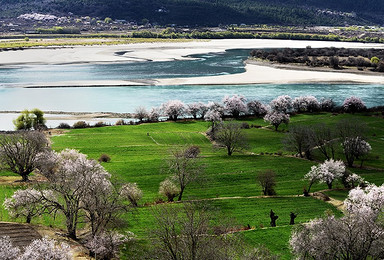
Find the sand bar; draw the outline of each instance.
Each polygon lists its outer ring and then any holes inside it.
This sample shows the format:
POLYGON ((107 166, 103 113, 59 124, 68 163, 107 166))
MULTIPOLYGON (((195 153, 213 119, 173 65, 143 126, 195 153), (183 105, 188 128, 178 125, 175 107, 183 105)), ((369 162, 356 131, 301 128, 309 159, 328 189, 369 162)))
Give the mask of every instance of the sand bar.
MULTIPOLYGON (((368 48, 384 48, 384 44, 372 44, 341 42, 314 41, 277 40, 261 39, 226 39, 205 41, 201 40, 189 42, 172 42, 146 43, 110 46, 85 46, 62 48, 42 48, 0 52, 0 66, 6 67, 11 66, 42 64, 64 64, 120 62, 135 61, 169 61, 181 59, 191 59, 187 55, 215 52, 222 52, 229 49, 276 48, 292 47, 296 48, 310 46, 314 48, 323 47, 368 48)), ((246 72, 237 74, 204 77, 139 80, 126 81, 122 80, 94 81, 72 81, 27 85, 27 87, 47 87, 86 86, 90 87, 105 86, 176 85, 194 85, 211 84, 215 85, 228 84, 287 83, 299 83, 328 82, 347 83, 351 82, 379 84, 384 83, 384 76, 363 75, 352 73, 347 73, 315 71, 290 70, 251 64, 246 64, 246 72)))

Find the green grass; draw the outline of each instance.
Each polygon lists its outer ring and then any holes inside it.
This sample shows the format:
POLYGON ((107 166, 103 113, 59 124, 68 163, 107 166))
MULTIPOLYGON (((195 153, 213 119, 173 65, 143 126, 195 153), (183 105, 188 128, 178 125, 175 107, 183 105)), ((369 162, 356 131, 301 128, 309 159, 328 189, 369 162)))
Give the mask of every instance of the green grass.
MULTIPOLYGON (((144 196, 140 205, 151 204, 160 197, 158 193, 159 183, 168 176, 166 160, 170 155, 170 150, 191 145, 198 145, 201 150, 201 161, 204 172, 199 181, 187 187, 183 196, 184 200, 203 200, 211 206, 213 211, 231 219, 233 224, 242 227, 250 224, 255 230, 241 232, 245 241, 251 245, 263 244, 284 259, 291 259, 288 243, 291 231, 289 224, 289 215, 291 211, 299 214, 295 223, 304 223, 312 219, 323 215, 325 211, 333 211, 338 217, 342 214, 331 205, 317 199, 300 197, 304 187, 308 185, 303 176, 309 171, 311 166, 324 160, 321 154, 315 152, 315 162, 291 156, 292 152, 283 150, 282 140, 290 125, 305 124, 311 125, 321 122, 331 125, 344 118, 358 119, 366 122, 369 127, 368 133, 373 150, 362 168, 349 169, 361 175, 368 181, 381 185, 384 180, 384 131, 381 118, 369 116, 344 114, 335 116, 328 113, 294 115, 289 126, 282 125, 276 133, 261 119, 249 119, 243 120, 251 125, 262 126, 262 128, 243 129, 249 140, 249 148, 241 152, 236 152, 231 156, 227 156, 224 149, 213 149, 211 142, 203 135, 210 123, 200 121, 168 122, 127 126, 118 126, 72 130, 63 135, 52 137, 53 147, 57 151, 67 148, 77 149, 94 159, 98 159, 101 154, 106 153, 111 157, 111 162, 101 164, 116 178, 124 182, 135 182, 143 190, 144 196), (276 174, 276 197, 262 198, 261 186, 256 182, 258 174, 266 170, 273 170, 276 174), (272 208, 279 217, 276 228, 269 228, 269 212, 272 208)), ((140 246, 146 247, 148 243, 147 238, 148 233, 155 225, 150 206, 142 206, 124 216, 129 224, 128 229, 134 232, 140 240, 140 246)), ((0 185, 0 204, 6 196, 10 196, 16 188, 0 185)), ((326 193, 331 197, 341 200, 345 199, 348 191, 334 190, 326 193)), ((50 217, 45 217, 32 222, 47 225, 58 223, 50 217)), ((312 185, 311 191, 327 189, 325 184, 312 185)), ((10 221, 9 217, 4 210, 0 210, 0 219, 10 221)), ((341 183, 335 183, 334 188, 342 188, 341 183)), ((336 155, 343 159, 340 149, 336 155)), ((7 176, 4 171, 0 175, 7 176)))

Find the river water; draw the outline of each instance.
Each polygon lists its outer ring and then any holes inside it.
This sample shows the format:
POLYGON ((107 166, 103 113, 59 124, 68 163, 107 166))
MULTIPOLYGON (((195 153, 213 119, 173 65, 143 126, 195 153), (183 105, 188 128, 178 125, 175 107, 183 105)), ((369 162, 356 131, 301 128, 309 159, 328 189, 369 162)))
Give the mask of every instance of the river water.
MULTIPOLYGON (((167 62, 141 62, 74 65, 35 65, 0 68, 0 111, 11 111, 36 108, 49 111, 88 112, 133 112, 139 105, 148 108, 157 106, 171 99, 178 99, 186 103, 196 102, 221 101, 225 95, 241 94, 249 100, 255 99, 268 103, 277 96, 286 94, 292 97, 304 95, 313 95, 319 99, 324 98, 332 98, 336 103, 341 104, 345 98, 353 95, 362 98, 368 107, 384 105, 384 85, 352 84, 270 84, 248 85, 198 86, 138 86, 116 87, 90 87, 78 88, 74 87, 62 88, 14 88, 13 84, 45 83, 58 81, 105 80, 122 80, 156 78, 209 76, 244 72, 243 61, 249 56, 249 50, 230 50, 223 53, 193 55, 194 60, 183 60, 167 62)), ((10 115, 0 114, 0 130, 9 130, 10 115)))

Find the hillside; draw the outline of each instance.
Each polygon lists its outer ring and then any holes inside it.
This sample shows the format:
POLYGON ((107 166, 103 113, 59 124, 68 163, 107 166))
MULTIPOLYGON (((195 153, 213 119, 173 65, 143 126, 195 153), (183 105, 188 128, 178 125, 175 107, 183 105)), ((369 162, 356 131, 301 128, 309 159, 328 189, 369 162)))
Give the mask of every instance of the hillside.
POLYGON ((16 17, 21 14, 33 12, 49 13, 57 15, 66 15, 70 12, 76 15, 98 17, 103 18, 108 17, 141 23, 144 18, 153 24, 167 25, 172 24, 193 26, 198 25, 216 26, 220 24, 267 24, 290 25, 333 25, 356 24, 364 25, 383 24, 384 18, 384 10, 384 2, 377 0, 371 0, 365 1, 361 0, 351 1, 346 0, 336 1, 327 0, 323 1, 315 0, 274 0, 270 1, 264 0, 218 0, 214 1, 202 0, 115 0, 108 1, 101 0, 0 0, 1 8, 0 17, 16 17))

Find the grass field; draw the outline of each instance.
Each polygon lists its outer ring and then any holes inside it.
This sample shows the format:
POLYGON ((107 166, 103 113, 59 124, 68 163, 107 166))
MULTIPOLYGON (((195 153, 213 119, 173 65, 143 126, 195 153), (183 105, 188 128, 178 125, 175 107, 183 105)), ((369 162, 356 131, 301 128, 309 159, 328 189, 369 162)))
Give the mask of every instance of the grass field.
MULTIPOLYGON (((253 229, 241 232, 245 241, 251 245, 263 244, 283 259, 291 259, 288 242, 292 228, 289 224, 289 212, 298 213, 296 223, 304 223, 314 218, 324 215, 325 210, 339 216, 343 214, 330 204, 311 197, 307 198, 300 196, 307 183, 303 179, 304 174, 309 171, 311 166, 324 160, 319 153, 314 155, 317 161, 310 161, 292 156, 292 152, 284 150, 281 140, 289 126, 282 126, 277 133, 261 119, 241 120, 263 128, 243 129, 249 140, 249 149, 228 157, 223 149, 214 149, 204 134, 209 126, 207 122, 197 121, 152 123, 132 126, 118 126, 72 130, 62 135, 52 137, 53 147, 57 151, 67 148, 77 149, 94 159, 105 153, 111 157, 111 162, 102 164, 114 177, 124 182, 135 182, 143 190, 144 196, 139 207, 125 216, 129 223, 128 230, 133 231, 139 239, 139 246, 146 247, 148 232, 155 224, 150 205, 161 196, 158 193, 159 183, 168 176, 166 161, 172 149, 189 145, 196 145, 200 147, 204 174, 201 180, 187 187, 183 196, 184 200, 203 200, 215 211, 231 219, 232 223, 240 227, 250 225, 253 229), (258 173, 268 169, 275 171, 277 182, 275 197, 262 197, 261 188, 257 181, 258 173), (272 208, 279 217, 276 228, 269 228, 269 212, 272 208)), ((301 124, 315 124, 319 122, 334 124, 341 119, 348 118, 365 121, 369 127, 368 137, 373 150, 362 168, 349 169, 361 175, 368 181, 381 185, 384 181, 384 139, 383 118, 370 115, 350 115, 344 114, 336 116, 326 113, 308 115, 304 114, 293 116, 290 125, 301 124)), ((335 190, 343 187, 337 182, 333 190, 326 193, 337 200, 343 200, 348 194, 348 190, 335 190)), ((0 203, 17 188, 0 184, 0 203)), ((31 221, 47 225, 56 225, 52 218, 46 217, 31 221)), ((7 221, 11 220, 3 208, 0 212, 0 220, 7 221)), ((315 184, 310 191, 317 191, 327 189, 326 185, 315 184)), ((0 176, 8 176, 7 172, 1 172, 0 176)), ((336 153, 342 159, 341 150, 336 153)))

